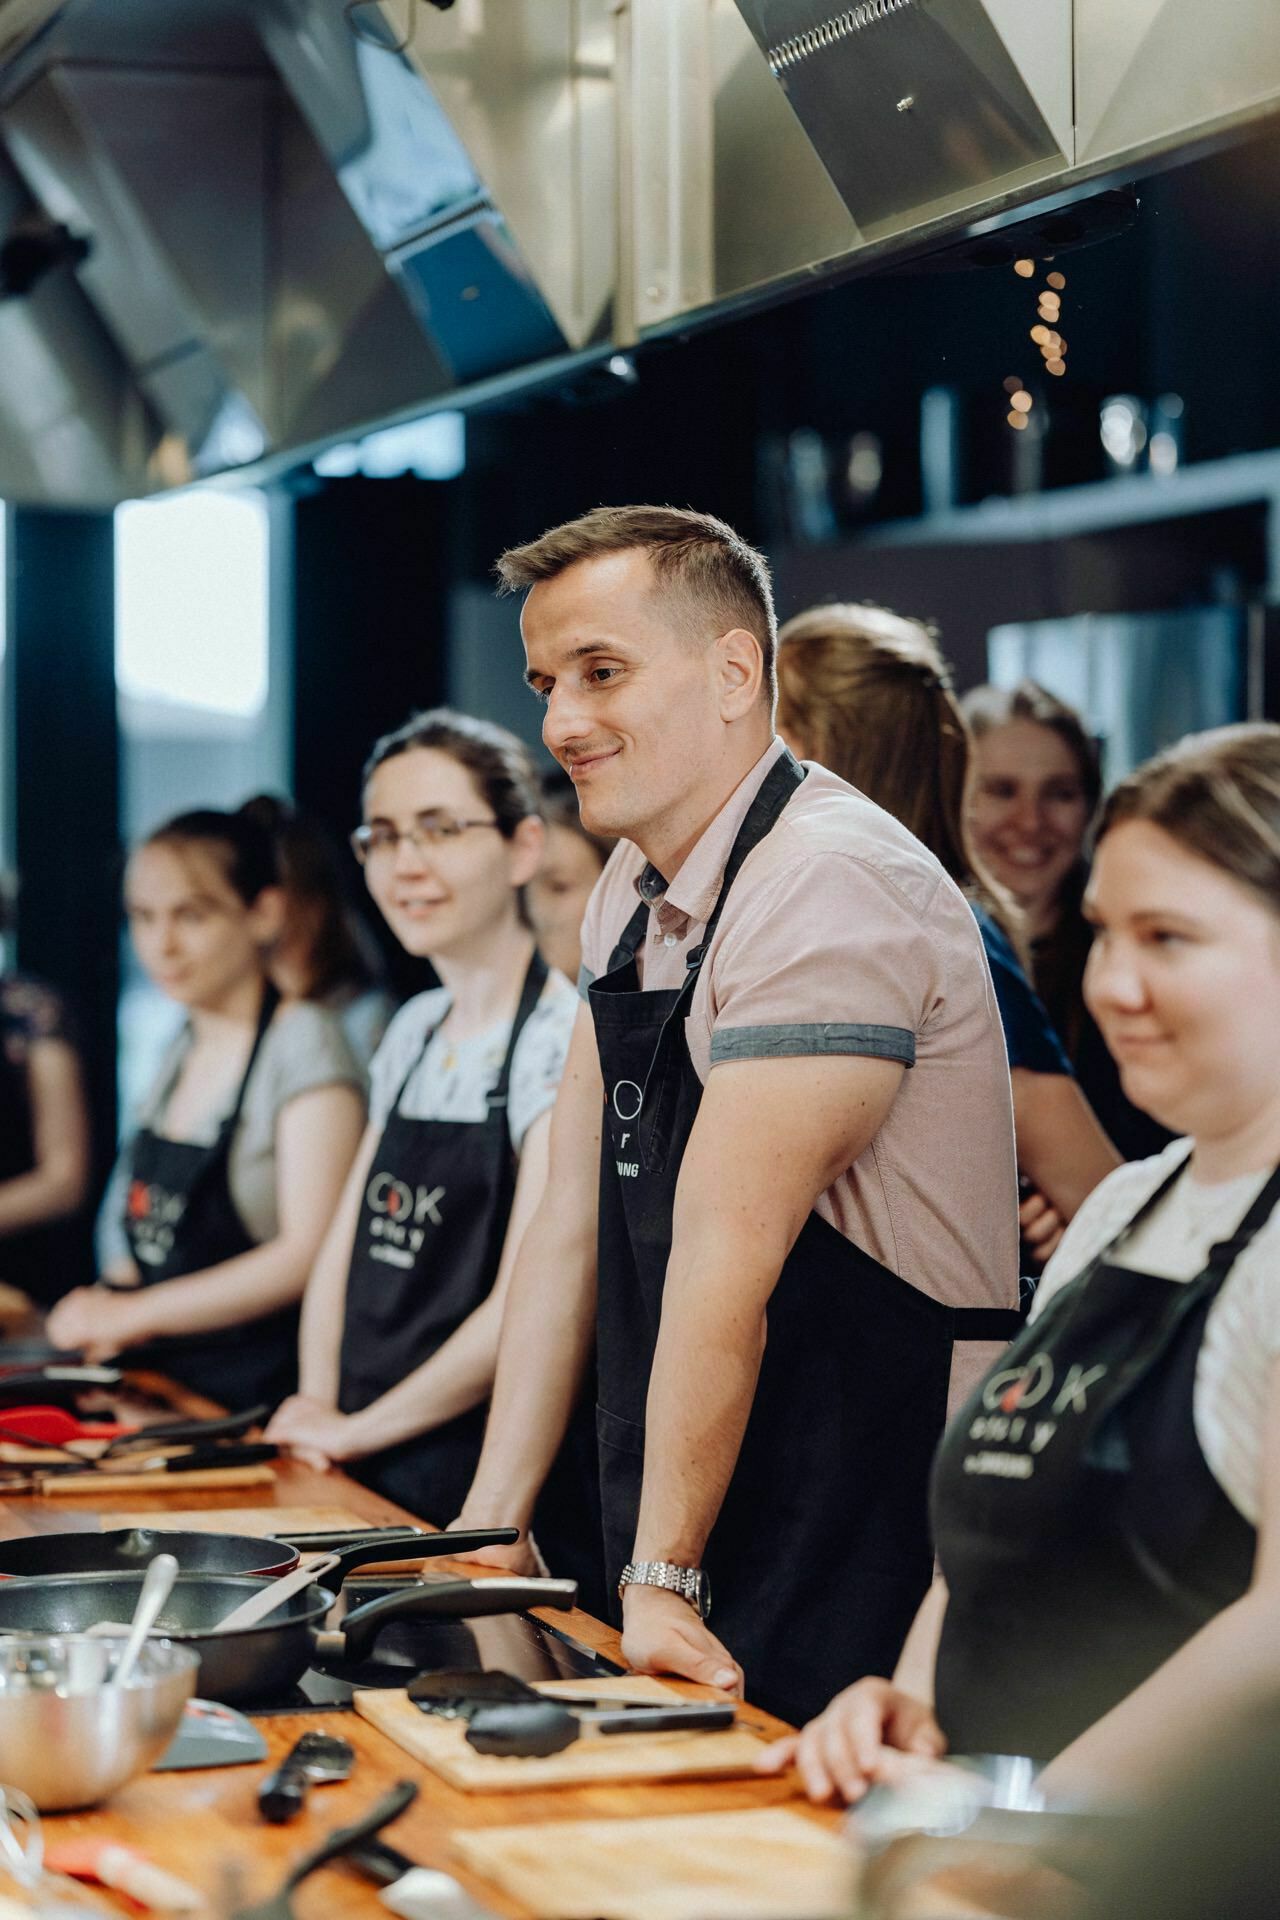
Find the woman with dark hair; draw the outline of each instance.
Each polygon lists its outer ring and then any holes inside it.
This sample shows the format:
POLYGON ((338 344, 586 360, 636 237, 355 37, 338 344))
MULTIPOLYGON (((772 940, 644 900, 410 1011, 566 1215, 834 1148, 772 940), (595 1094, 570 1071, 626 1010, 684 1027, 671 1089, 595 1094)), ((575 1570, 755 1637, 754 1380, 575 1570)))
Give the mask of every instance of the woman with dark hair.
POLYGON ((266 793, 246 802, 240 811, 255 820, 270 834, 275 847, 279 882, 285 903, 282 929, 269 954, 269 970, 273 983, 284 996, 316 1002, 337 1015, 357 1060, 366 1071, 396 1007, 392 998, 379 984, 378 956, 347 895, 337 849, 324 827, 288 801, 266 793))
POLYGON ((540 786, 545 832, 545 853, 525 892, 525 905, 532 930, 547 963, 576 983, 581 963, 580 931, 586 904, 616 842, 587 830, 581 823, 577 794, 570 778, 558 765, 542 774, 540 786))
POLYGON ((447 709, 421 714, 376 744, 365 769, 362 824, 352 841, 374 900, 407 952, 430 961, 442 983, 399 1009, 372 1064, 369 1125, 305 1295, 300 1351, 300 1392, 277 1411, 267 1433, 314 1462, 339 1461, 386 1496, 443 1525, 459 1510, 477 1461, 495 1365, 503 1299, 516 1249, 545 1182, 550 1115, 576 1011, 576 992, 540 958, 522 912, 521 893, 535 872, 545 844, 536 777, 522 744, 503 729, 447 709))
POLYGON ((335 1016, 312 1004, 283 1001, 268 977, 267 960, 284 918, 274 848, 262 825, 244 815, 201 809, 170 820, 133 851, 126 870, 125 899, 135 950, 152 981, 188 1014, 143 1108, 140 1124, 121 1152, 103 1204, 103 1266, 98 1286, 72 1291, 49 1316, 50 1339, 100 1360, 127 1351, 132 1364, 155 1366, 235 1410, 281 1397, 296 1379, 297 1304, 359 1137, 364 1111, 359 1072, 335 1016))
POLYGON ((888 810, 921 839, 969 898, 981 928, 1010 1060, 1019 1172, 1051 1206, 1056 1219, 1034 1206, 1026 1211, 1033 1255, 1052 1251, 1035 1245, 1036 1220, 1050 1219, 1054 1236, 1118 1161, 1077 1084, 1044 1008, 1030 987, 1020 958, 1021 918, 1013 901, 970 844, 963 815, 969 764, 969 735, 951 689, 948 668, 931 631, 920 623, 876 607, 835 604, 810 609, 785 624, 778 635, 778 731, 801 756, 819 761, 888 810))
POLYGON ((1088 1005, 1118 1063, 1126 1094, 1180 1135, 1157 1157, 1118 1168, 1080 1208, 1044 1276, 1027 1326, 945 1432, 935 1466, 931 1505, 940 1573, 894 1678, 857 1682, 768 1764, 797 1757, 809 1793, 858 1798, 872 1780, 900 1776, 906 1755, 1019 1753, 1048 1764, 1039 1782, 1047 1794, 1106 1803, 1147 1796, 1175 1761, 1202 1748, 1205 1730, 1236 1722, 1280 1694, 1280 877, 1280 726, 1257 723, 1191 737, 1126 778, 1104 806, 1084 907, 1094 934, 1084 983, 1088 1005))
POLYGON ((1039 685, 1026 679, 1010 690, 987 685, 969 691, 960 704, 975 744, 968 825, 976 851, 1022 909, 1027 928, 1033 981, 1065 1046, 1086 1097, 1123 1158, 1134 1159, 1160 1150, 1169 1134, 1124 1096, 1117 1071, 1084 1000, 1083 981, 1092 935, 1081 906, 1088 875, 1087 840, 1102 792, 1098 749, 1076 710, 1039 685))
MULTIPOLYGON (((87 1197, 90 1166, 90 1134, 80 1059, 61 999, 50 986, 23 974, 0 973, 0 1281, 47 1305, 75 1283, 83 1257, 72 1222, 87 1197)), ((8 900, 0 895, 0 933, 8 932, 8 900)))

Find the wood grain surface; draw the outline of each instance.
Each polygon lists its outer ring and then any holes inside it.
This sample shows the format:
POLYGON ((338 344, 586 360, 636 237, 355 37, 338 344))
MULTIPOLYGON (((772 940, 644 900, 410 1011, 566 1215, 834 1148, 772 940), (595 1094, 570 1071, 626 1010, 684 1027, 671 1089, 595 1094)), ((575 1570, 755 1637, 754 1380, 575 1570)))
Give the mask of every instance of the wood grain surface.
POLYGON ((708 1916, 741 1916, 743 1920, 833 1920, 853 1912, 854 1874, 852 1855, 839 1838, 798 1812, 783 1808, 764 1811, 709 1812, 680 1817, 568 1823, 551 1838, 525 1825, 458 1834, 454 1851, 467 1865, 544 1920, 708 1920, 708 1916))
MULTIPOLYGON (((210 1915, 222 1920, 235 1905, 267 1896, 293 1860, 330 1828, 350 1821, 399 1778, 411 1777, 421 1786, 417 1802, 386 1832, 388 1841, 419 1863, 454 1873, 487 1908, 501 1916, 529 1916, 531 1906, 489 1882, 455 1852, 459 1834, 518 1822, 549 1829, 566 1821, 629 1822, 645 1817, 800 1806, 795 1778, 600 1784, 509 1794, 462 1793, 446 1784, 353 1712, 257 1717, 269 1749, 268 1761, 257 1765, 143 1775, 92 1812, 49 1817, 49 1836, 101 1837, 125 1842, 207 1893, 210 1915), (342 1734, 354 1746, 358 1761, 349 1782, 311 1791, 303 1816, 285 1827, 267 1827, 257 1813, 255 1793, 268 1765, 277 1764, 299 1736, 310 1729, 342 1734)), ((232 1531, 242 1530, 246 1514, 260 1514, 264 1532, 304 1511, 340 1512, 348 1524, 403 1525, 415 1522, 411 1515, 336 1471, 321 1474, 283 1457, 269 1486, 195 1492, 186 1486, 109 1494, 95 1487, 92 1506, 36 1496, 0 1502, 0 1538, 153 1523, 199 1514, 232 1531)), ((322 1870, 292 1897, 297 1920, 387 1920, 374 1888, 351 1868, 339 1864, 322 1870)), ((125 1418, 217 1412, 216 1408, 153 1375, 136 1375, 109 1404, 125 1418)), ((576 1639, 620 1663, 617 1632, 581 1611, 545 1616, 576 1639)), ((122 1896, 100 1895, 89 1902, 108 1914, 137 1913, 122 1896)), ((483 1570, 443 1559, 432 1567, 466 1576, 483 1570)), ((801 1817, 834 1829, 837 1815, 805 1812, 801 1817)), ((782 1727, 753 1709, 752 1719, 771 1732, 782 1727)), ((706 1691, 671 1683, 684 1696, 706 1691)))

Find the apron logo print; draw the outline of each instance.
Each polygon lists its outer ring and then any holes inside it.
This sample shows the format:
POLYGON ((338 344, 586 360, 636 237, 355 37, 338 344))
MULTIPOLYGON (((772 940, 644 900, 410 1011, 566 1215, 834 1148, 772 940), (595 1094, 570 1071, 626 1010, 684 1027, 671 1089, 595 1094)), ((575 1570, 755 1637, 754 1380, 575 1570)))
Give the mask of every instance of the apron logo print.
POLYGON ((367 1189, 366 1198, 369 1207, 375 1214, 384 1215, 399 1227, 411 1222, 420 1228, 426 1219, 436 1226, 442 1226, 444 1222, 439 1203, 445 1198, 446 1190, 444 1186, 427 1187, 423 1185, 412 1188, 385 1171, 374 1176, 367 1189))
POLYGON ((185 1214, 188 1196, 181 1192, 172 1192, 157 1183, 134 1179, 129 1186, 126 1203, 126 1219, 132 1251, 141 1264, 153 1267, 163 1265, 172 1253, 176 1229, 185 1214))
POLYGON ((1040 1351, 1022 1369, 1004 1371, 991 1376, 983 1390, 982 1399, 985 1409, 1011 1414, 1020 1409, 1027 1410, 1054 1394, 1051 1410, 1055 1417, 1069 1410, 1079 1414, 1086 1412, 1088 1392, 1107 1376, 1109 1369, 1102 1365, 1088 1367, 1072 1361, 1058 1386, 1051 1355, 1040 1351))
POLYGON ((612 1097, 613 1110, 620 1120, 631 1121, 638 1117, 643 1103, 643 1091, 639 1085, 632 1081, 623 1079, 617 1082, 613 1088, 612 1097))

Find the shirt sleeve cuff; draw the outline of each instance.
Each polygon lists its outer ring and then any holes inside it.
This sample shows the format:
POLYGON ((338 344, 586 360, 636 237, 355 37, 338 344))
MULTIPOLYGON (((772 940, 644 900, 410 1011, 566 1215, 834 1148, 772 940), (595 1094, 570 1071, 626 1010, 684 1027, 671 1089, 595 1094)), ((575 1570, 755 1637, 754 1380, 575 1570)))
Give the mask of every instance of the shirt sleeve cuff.
POLYGON ((580 998, 586 1003, 588 997, 588 990, 598 976, 584 965, 580 965, 577 983, 577 990, 580 998))
POLYGON ((909 1068, 915 1064, 916 1050, 915 1035, 909 1030, 881 1024, 794 1024, 714 1029, 711 1042, 711 1066, 735 1060, 825 1055, 862 1056, 893 1060, 909 1068))

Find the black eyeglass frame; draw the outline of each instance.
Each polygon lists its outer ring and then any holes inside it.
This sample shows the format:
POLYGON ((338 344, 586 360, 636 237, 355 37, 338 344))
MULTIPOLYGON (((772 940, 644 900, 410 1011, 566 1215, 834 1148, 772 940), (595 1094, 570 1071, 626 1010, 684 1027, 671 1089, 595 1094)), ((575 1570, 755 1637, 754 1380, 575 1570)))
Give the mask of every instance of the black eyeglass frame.
POLYGON ((502 823, 495 818, 467 819, 422 815, 417 817, 411 827, 401 830, 384 823, 366 823, 354 830, 348 839, 355 858, 361 866, 367 865, 371 856, 381 851, 389 852, 393 859, 398 853, 401 841, 408 839, 418 852, 446 844, 472 828, 494 828, 501 831, 502 823))

